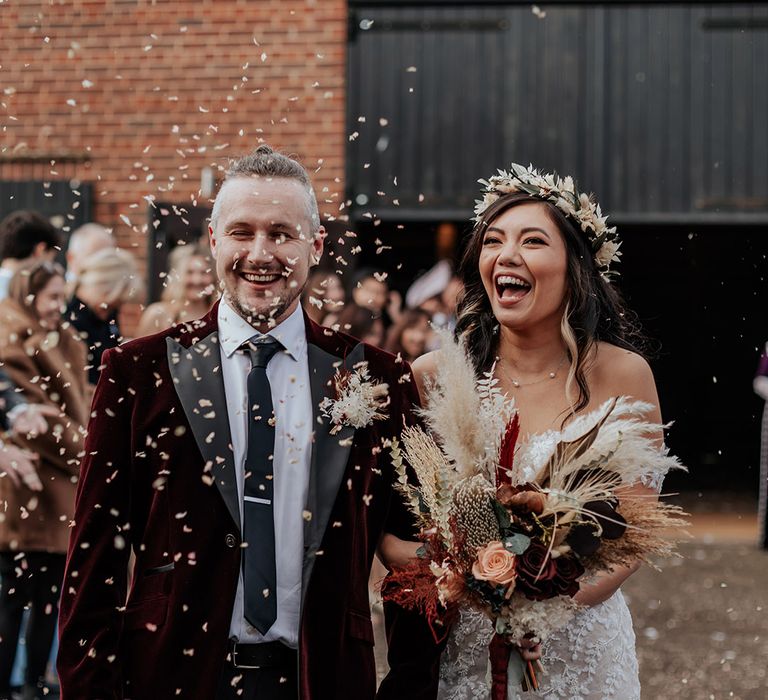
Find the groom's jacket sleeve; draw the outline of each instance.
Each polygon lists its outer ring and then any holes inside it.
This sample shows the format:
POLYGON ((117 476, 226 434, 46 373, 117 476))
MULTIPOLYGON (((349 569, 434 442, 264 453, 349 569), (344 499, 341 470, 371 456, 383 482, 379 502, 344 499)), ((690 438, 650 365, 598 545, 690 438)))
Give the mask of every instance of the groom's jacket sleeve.
POLYGON ((134 448, 131 432, 134 393, 125 382, 118 368, 123 357, 119 348, 106 351, 104 358, 105 365, 95 392, 76 498, 75 515, 70 538, 60 606, 60 645, 57 663, 62 700, 116 700, 122 697, 122 687, 119 649, 127 591, 128 562, 131 543, 130 517, 132 457, 134 448))
MULTIPOLYGON (((438 687, 440 655, 444 644, 437 643, 425 617, 416 612, 409 611, 393 603, 385 602, 384 607, 388 649, 388 662, 390 670, 379 686, 376 700, 436 700, 438 687)), ((404 498, 396 489, 393 495, 385 530, 404 540, 416 541, 418 533, 415 518, 408 508, 404 498)), ((415 425, 419 422, 416 412, 420 404, 417 388, 412 374, 408 368, 398 380, 403 385, 399 397, 399 414, 403 418, 398 430, 408 426, 415 425)), ((415 480, 414 474, 410 471, 408 480, 415 480)))
MULTIPOLYGON (((404 363, 395 365, 399 368, 393 381, 397 382, 398 390, 389 392, 393 399, 391 411, 393 427, 393 435, 399 439, 403 429, 418 424, 418 419, 416 413, 420 405, 419 397, 414 378, 409 366, 404 363)), ((389 451, 385 449, 383 456, 392 470, 392 477, 393 493, 384 527, 385 531, 405 540, 415 540, 418 533, 415 516, 410 511, 402 494, 395 487, 397 477, 392 467, 389 451)), ((408 479, 413 482, 415 476, 409 467, 408 479)))

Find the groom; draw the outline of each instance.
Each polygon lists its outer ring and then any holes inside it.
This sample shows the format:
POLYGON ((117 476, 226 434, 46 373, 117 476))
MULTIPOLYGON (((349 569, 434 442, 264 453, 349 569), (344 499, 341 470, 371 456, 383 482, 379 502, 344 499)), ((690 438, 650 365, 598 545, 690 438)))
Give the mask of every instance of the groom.
MULTIPOLYGON (((376 680, 367 580, 374 551, 384 531, 412 538, 411 522, 394 487, 387 445, 410 422, 417 396, 409 368, 384 352, 313 324, 298 305, 309 271, 322 255, 324 234, 307 172, 295 161, 263 146, 232 164, 214 204, 208 235, 224 297, 203 319, 108 350, 93 404, 62 591, 58 666, 63 700, 192 698, 197 699, 364 700, 375 696, 376 680), (372 381, 388 384, 388 400, 382 420, 329 419, 319 406, 324 399, 337 399, 334 376, 351 370, 365 360, 372 381), (136 556, 129 587, 128 563, 131 552, 136 556)), ((390 625, 390 673, 378 695, 389 698, 431 698, 436 692, 437 651, 419 618, 402 615, 390 625)))

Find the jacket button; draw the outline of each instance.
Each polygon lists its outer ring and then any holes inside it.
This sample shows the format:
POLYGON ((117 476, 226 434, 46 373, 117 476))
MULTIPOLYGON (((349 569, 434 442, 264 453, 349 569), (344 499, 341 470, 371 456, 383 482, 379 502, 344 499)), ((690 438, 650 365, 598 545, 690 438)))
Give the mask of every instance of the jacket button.
POLYGON ((226 535, 225 542, 227 547, 232 548, 236 547, 237 542, 237 538, 232 533, 226 535))

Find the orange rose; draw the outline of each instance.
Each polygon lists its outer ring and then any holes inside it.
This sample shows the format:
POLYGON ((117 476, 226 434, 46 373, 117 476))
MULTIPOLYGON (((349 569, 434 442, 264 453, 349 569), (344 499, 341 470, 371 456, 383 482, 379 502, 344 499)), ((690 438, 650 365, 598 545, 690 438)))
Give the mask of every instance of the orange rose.
POLYGON ((472 574, 476 579, 488 581, 495 584, 504 585, 513 584, 515 580, 515 568, 516 558, 514 554, 506 549, 500 541, 492 541, 487 546, 479 548, 477 558, 472 567, 472 574))

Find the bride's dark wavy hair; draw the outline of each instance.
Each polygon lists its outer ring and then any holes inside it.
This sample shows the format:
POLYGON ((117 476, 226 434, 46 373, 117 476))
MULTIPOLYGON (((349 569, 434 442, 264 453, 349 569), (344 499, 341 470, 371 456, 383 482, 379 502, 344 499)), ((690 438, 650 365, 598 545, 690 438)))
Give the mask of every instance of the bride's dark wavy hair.
POLYGON ((570 366, 565 391, 574 414, 589 405, 590 394, 586 376, 587 364, 591 351, 598 341, 604 341, 645 356, 648 344, 640 329, 636 314, 627 309, 618 291, 601 276, 586 236, 553 204, 523 193, 514 193, 501 196, 484 211, 479 222, 473 227, 457 273, 465 286, 457 307, 456 338, 464 341, 478 376, 490 370, 496 358, 499 340, 498 325, 480 275, 479 261, 486 229, 494 220, 510 208, 532 202, 543 204, 563 237, 567 253, 567 277, 565 307, 561 323, 561 335, 567 349, 570 366), (573 400, 574 383, 579 391, 573 400))

